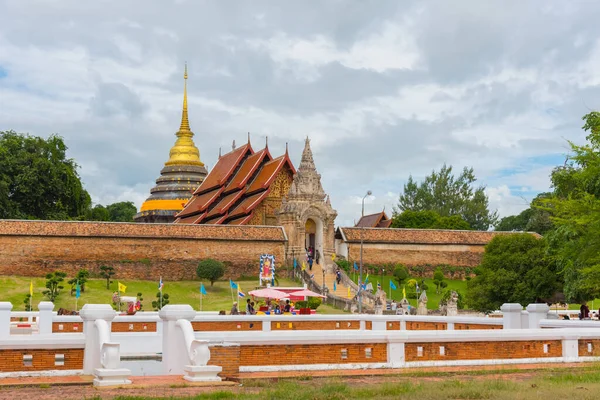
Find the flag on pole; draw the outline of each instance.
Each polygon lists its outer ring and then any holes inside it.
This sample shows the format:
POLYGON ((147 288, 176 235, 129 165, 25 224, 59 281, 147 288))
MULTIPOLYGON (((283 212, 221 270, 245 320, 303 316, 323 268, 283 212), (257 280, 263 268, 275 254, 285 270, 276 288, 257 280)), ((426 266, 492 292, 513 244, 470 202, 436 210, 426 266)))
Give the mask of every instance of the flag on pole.
POLYGON ((205 288, 203 284, 204 283, 201 283, 200 288, 200 293, 203 295, 207 295, 206 289, 205 288))
POLYGON ((118 291, 124 293, 125 293, 127 287, 119 282, 118 283, 118 291))
POLYGON ((337 287, 335 279, 333 283, 333 287, 334 293, 337 289, 337 287))
POLYGON ((349 286, 347 289, 348 294, 347 292, 347 297, 350 298, 351 298, 351 290, 349 286))
POLYGON ((160 277, 159 282, 158 290, 162 292, 163 287, 164 285, 162 279, 162 277, 160 277))
POLYGON ((380 290, 381 290, 381 285, 379 281, 377 283, 377 289, 380 290))
POLYGON ((354 262, 354 270, 358 271, 359 269, 356 262, 354 262))
POLYGON ((33 283, 31 279, 30 284, 29 290, 30 296, 33 296, 33 283))
POLYGON ((404 286, 402 291, 403 297, 404 300, 406 297, 406 293, 405 286, 404 286))
POLYGON ((392 280, 390 280, 390 286, 392 290, 396 290, 397 288, 395 284, 394 284, 392 280))
POLYGON ((245 295, 242 290, 241 287, 242 286, 238 284, 238 297, 245 297, 245 295))
POLYGON ((366 275, 364 283, 367 284, 368 282, 369 275, 367 272, 367 275, 366 275))
POLYGON ((296 269, 297 267, 297 261, 295 257, 293 260, 293 268, 296 269))
POLYGON ((306 265, 304 261, 302 262, 302 266, 301 270, 304 271, 306 270, 306 265))
POLYGON ((76 299, 79 299, 81 295, 81 291, 79 281, 77 281, 76 286, 76 299))
POLYGON ((335 262, 336 256, 336 254, 334 253, 332 253, 331 257, 333 262, 334 260, 335 262))
POLYGON ((238 285, 230 279, 230 288, 233 289, 237 289, 238 287, 238 285))
POLYGON ((314 279, 315 274, 314 273, 309 276, 311 277, 309 278, 314 279))

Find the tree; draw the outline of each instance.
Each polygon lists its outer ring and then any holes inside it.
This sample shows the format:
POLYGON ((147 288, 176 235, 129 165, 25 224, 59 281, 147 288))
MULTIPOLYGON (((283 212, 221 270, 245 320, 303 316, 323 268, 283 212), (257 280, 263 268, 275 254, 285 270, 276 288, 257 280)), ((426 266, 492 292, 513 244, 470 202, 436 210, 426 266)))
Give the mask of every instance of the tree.
POLYGON ((66 276, 66 273, 57 271, 46 275, 46 281, 45 286, 47 289, 42 292, 49 300, 53 303, 58 296, 60 291, 65 288, 61 284, 66 276))
POLYGON ((438 294, 440 293, 442 288, 446 288, 447 284, 444 280, 444 274, 441 268, 439 266, 435 271, 434 273, 433 282, 436 286, 436 293, 438 294))
POLYGON ((439 172, 434 171, 419 184, 410 176, 404 187, 397 206, 394 210, 394 216, 408 210, 415 211, 434 211, 442 217, 450 217, 458 214, 473 229, 486 230, 497 221, 497 213, 488 211, 489 203, 483 186, 473 187, 476 179, 472 168, 464 168, 461 174, 457 177, 452 174, 452 166, 444 165, 439 172))
POLYGON ((402 264, 398 264, 395 268, 393 272, 394 277, 398 283, 399 287, 403 285, 405 281, 409 278, 409 273, 407 268, 402 264))
POLYGON ((470 230, 471 228, 467 222, 459 215, 455 215, 444 217, 440 216, 437 212, 430 210, 415 211, 407 210, 393 215, 391 227, 396 228, 429 229, 447 229, 470 230))
POLYGON ((77 219, 83 216, 91 203, 89 193, 84 189, 77 171, 78 167, 74 160, 66 158, 67 147, 60 136, 52 135, 47 139, 9 131, 0 131, 0 218, 55 220, 77 219))
POLYGON ((28 293, 25 298, 23 302, 25 305, 25 311, 32 311, 31 300, 31 294, 28 293))
POLYGON ((74 278, 68 281, 68 284, 71 285, 71 290, 70 294, 72 295, 76 288, 77 283, 79 283, 81 292, 85 292, 85 285, 89 277, 89 271, 85 269, 81 269, 74 278))
POLYGON ((133 222, 133 216, 137 213, 137 209, 133 202, 129 201, 124 202, 120 202, 111 204, 106 207, 108 211, 109 215, 109 220, 115 222, 133 222))
POLYGON ((113 266, 105 266, 105 265, 100 267, 100 276, 105 279, 106 279, 106 288, 109 289, 112 282, 111 279, 116 273, 113 266))
POLYGON ((169 295, 166 293, 162 294, 162 305, 160 299, 161 294, 159 290, 156 295, 157 300, 153 301, 152 302, 152 307, 153 307, 155 311, 160 311, 161 308, 168 304, 169 304, 169 295))
POLYGON ((600 275, 600 112, 594 111, 584 116, 584 130, 590 134, 586 137, 587 143, 580 145, 569 142, 572 151, 563 165, 554 169, 551 175, 554 196, 541 201, 539 208, 549 213, 555 228, 546 235, 549 245, 549 251, 556 261, 565 281, 564 291, 567 301, 581 301, 593 299, 600 294, 600 286, 597 282, 600 275))
MULTIPOLYGON (((454 290, 450 289, 447 289, 442 295, 441 299, 440 300, 439 305, 446 305, 451 296, 451 295, 454 290)), ((457 307, 459 309, 464 309, 466 305, 464 297, 461 292, 457 291, 454 292, 456 292, 458 296, 457 307)))
POLYGON ((475 309, 484 312, 496 310, 504 303, 519 303, 525 305, 544 299, 549 299, 563 287, 555 262, 547 253, 547 245, 545 240, 528 233, 516 233, 509 235, 497 235, 486 245, 481 264, 475 271, 476 277, 467 282, 468 291, 467 295, 469 305, 475 309))
POLYGON ((105 206, 99 204, 91 208, 86 212, 85 219, 89 221, 110 221, 110 216, 109 212, 105 206))
POLYGON ((554 225, 551 220, 549 212, 539 206, 543 204, 544 200, 552 198, 552 193, 539 193, 533 200, 530 207, 524 210, 519 214, 505 217, 498 221, 495 227, 495 231, 510 231, 531 232, 535 232, 543 235, 553 229, 554 225))
POLYGON ((213 287, 214 282, 223 276, 225 271, 223 263, 213 259, 206 259, 199 262, 197 269, 197 276, 202 279, 206 279, 210 281, 213 287))

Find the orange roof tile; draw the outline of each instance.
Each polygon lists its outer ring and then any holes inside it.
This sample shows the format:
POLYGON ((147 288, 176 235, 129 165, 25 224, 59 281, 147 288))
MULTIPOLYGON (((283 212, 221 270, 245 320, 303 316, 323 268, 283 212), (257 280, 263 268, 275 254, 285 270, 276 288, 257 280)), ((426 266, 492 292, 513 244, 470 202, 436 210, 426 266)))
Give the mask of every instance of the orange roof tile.
POLYGON ((204 214, 189 216, 191 217, 181 218, 177 218, 176 222, 174 223, 189 224, 197 224, 205 217, 206 213, 202 213, 204 214))
POLYGON ((220 157, 217 162, 203 182, 193 194, 199 194, 213 189, 226 183, 228 179, 243 158, 249 154, 253 154, 254 153, 249 142, 246 144, 220 157))
POLYGON ((239 190, 232 193, 221 198, 221 199, 211 210, 206 217, 211 218, 217 215, 221 215, 227 212, 228 209, 244 194, 244 190, 239 190))
POLYGON ((245 198, 236 208, 229 212, 229 217, 235 217, 249 213, 251 211, 268 195, 269 191, 268 190, 250 196, 245 198))
POLYGON ((242 189, 244 186, 264 160, 270 161, 272 158, 267 148, 265 148, 247 157, 243 162, 243 163, 234 177, 227 186, 225 190, 226 193, 234 189, 242 189))
POLYGON ((232 220, 228 222, 228 225, 244 225, 249 222, 252 217, 254 213, 254 211, 252 211, 249 215, 245 216, 232 220))
POLYGON ((224 189, 221 187, 215 189, 212 191, 204 193, 200 195, 194 195, 189 201, 183 210, 179 212, 176 216, 177 217, 185 218, 198 213, 204 211, 217 199, 224 189))
POLYGON ((247 189, 247 193, 252 193, 258 190, 263 189, 267 189, 276 177, 278 173, 286 163, 290 167, 293 173, 296 173, 292 163, 287 154, 286 154, 268 162, 264 164, 259 173, 247 189))

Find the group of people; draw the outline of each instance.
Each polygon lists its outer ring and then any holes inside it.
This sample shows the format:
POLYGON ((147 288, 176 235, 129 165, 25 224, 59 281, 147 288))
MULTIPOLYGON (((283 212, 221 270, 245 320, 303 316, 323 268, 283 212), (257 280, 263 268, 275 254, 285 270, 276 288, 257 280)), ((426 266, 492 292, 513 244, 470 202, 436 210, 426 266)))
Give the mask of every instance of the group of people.
MULTIPOLYGON (((269 313, 279 314, 291 312, 292 306, 289 300, 280 300, 279 303, 272 303, 271 299, 267 299, 265 306, 269 313)), ((257 311, 255 308, 255 302, 248 298, 246 302, 246 306, 245 315, 256 315, 257 311)), ((234 302, 229 315, 239 315, 240 313, 237 302, 234 302)))
POLYGON ((584 302, 580 307, 579 318, 580 320, 589 319, 599 319, 600 317, 600 310, 599 308, 598 313, 594 312, 590 315, 590 310, 586 302, 584 302))
POLYGON ((320 255, 319 251, 314 248, 313 246, 309 246, 306 250, 306 257, 310 272, 311 270, 312 272, 312 266, 315 261, 318 265, 320 260, 320 255))

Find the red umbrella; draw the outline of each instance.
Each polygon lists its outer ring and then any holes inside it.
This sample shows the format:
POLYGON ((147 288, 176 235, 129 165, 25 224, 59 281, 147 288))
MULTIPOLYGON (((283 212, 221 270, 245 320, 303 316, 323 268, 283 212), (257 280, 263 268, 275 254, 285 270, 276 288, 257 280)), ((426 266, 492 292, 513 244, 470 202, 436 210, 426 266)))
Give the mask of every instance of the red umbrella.
POLYGON ((288 294, 289 296, 304 297, 316 297, 325 298, 327 297, 320 294, 307 289, 303 289, 303 290, 292 292, 288 294))
POLYGON ((279 299, 287 297, 288 295, 287 293, 274 289, 270 288, 266 288, 264 289, 260 289, 254 290, 249 292, 250 295, 257 297, 264 298, 279 299))

